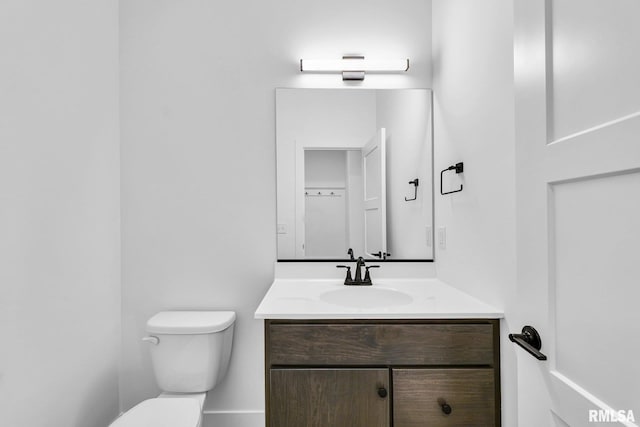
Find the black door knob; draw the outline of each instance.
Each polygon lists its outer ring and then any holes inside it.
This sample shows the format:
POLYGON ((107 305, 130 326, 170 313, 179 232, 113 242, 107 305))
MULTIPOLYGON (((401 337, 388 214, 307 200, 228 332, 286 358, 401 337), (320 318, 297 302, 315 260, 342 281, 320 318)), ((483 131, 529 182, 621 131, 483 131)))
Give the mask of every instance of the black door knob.
POLYGON ((441 407, 443 413, 447 415, 451 414, 452 410, 451 406, 448 404, 446 402, 443 398, 439 398, 438 401, 438 403, 441 407))
POLYGON ((382 398, 383 398, 387 397, 388 393, 386 389, 387 388, 381 387, 379 388, 378 389, 378 395, 382 398))

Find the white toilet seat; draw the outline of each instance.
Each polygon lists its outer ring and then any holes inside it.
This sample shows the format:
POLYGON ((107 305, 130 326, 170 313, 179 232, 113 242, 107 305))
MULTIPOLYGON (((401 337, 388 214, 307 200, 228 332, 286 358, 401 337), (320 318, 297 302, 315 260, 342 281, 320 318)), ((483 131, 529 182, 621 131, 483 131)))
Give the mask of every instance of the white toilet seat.
POLYGON ((201 404, 197 399, 191 398, 154 398, 143 401, 125 413, 111 424, 110 427, 201 427, 201 404))

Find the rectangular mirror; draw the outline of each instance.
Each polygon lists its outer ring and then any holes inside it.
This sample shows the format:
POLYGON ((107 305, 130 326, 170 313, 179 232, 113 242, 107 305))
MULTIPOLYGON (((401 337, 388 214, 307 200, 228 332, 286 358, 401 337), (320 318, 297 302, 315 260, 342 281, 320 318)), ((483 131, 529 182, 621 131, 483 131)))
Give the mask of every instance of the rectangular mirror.
POLYGON ((429 89, 280 89, 276 90, 277 198, 277 237, 279 261, 310 260, 346 260, 353 256, 388 261, 433 260, 433 190, 432 97, 429 89))

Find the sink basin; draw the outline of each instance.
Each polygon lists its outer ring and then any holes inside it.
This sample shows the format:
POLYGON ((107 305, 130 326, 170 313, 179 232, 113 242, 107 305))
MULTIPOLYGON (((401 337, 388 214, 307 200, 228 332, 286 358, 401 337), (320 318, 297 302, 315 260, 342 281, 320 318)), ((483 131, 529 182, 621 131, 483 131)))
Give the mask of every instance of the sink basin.
POLYGON ((365 286, 347 287, 343 289, 328 291, 319 295, 320 300, 329 303, 345 307, 362 308, 379 308, 396 306, 409 304, 414 301, 411 296, 403 292, 394 289, 365 286))

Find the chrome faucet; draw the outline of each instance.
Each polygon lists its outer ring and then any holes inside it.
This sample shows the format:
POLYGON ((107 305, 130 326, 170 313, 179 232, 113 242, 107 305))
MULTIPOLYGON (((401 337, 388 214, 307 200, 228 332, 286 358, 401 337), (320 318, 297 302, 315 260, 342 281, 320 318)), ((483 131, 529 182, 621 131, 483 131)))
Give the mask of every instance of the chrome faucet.
POLYGON ((356 261, 356 267, 355 278, 352 278, 351 273, 351 267, 344 265, 338 265, 337 268, 346 268, 347 270, 346 277, 343 285, 352 286, 371 286, 372 283, 369 271, 370 268, 379 268, 379 265, 366 266, 365 261, 363 257, 359 257, 356 261), (363 280, 361 271, 362 267, 365 267, 365 274, 363 280))

